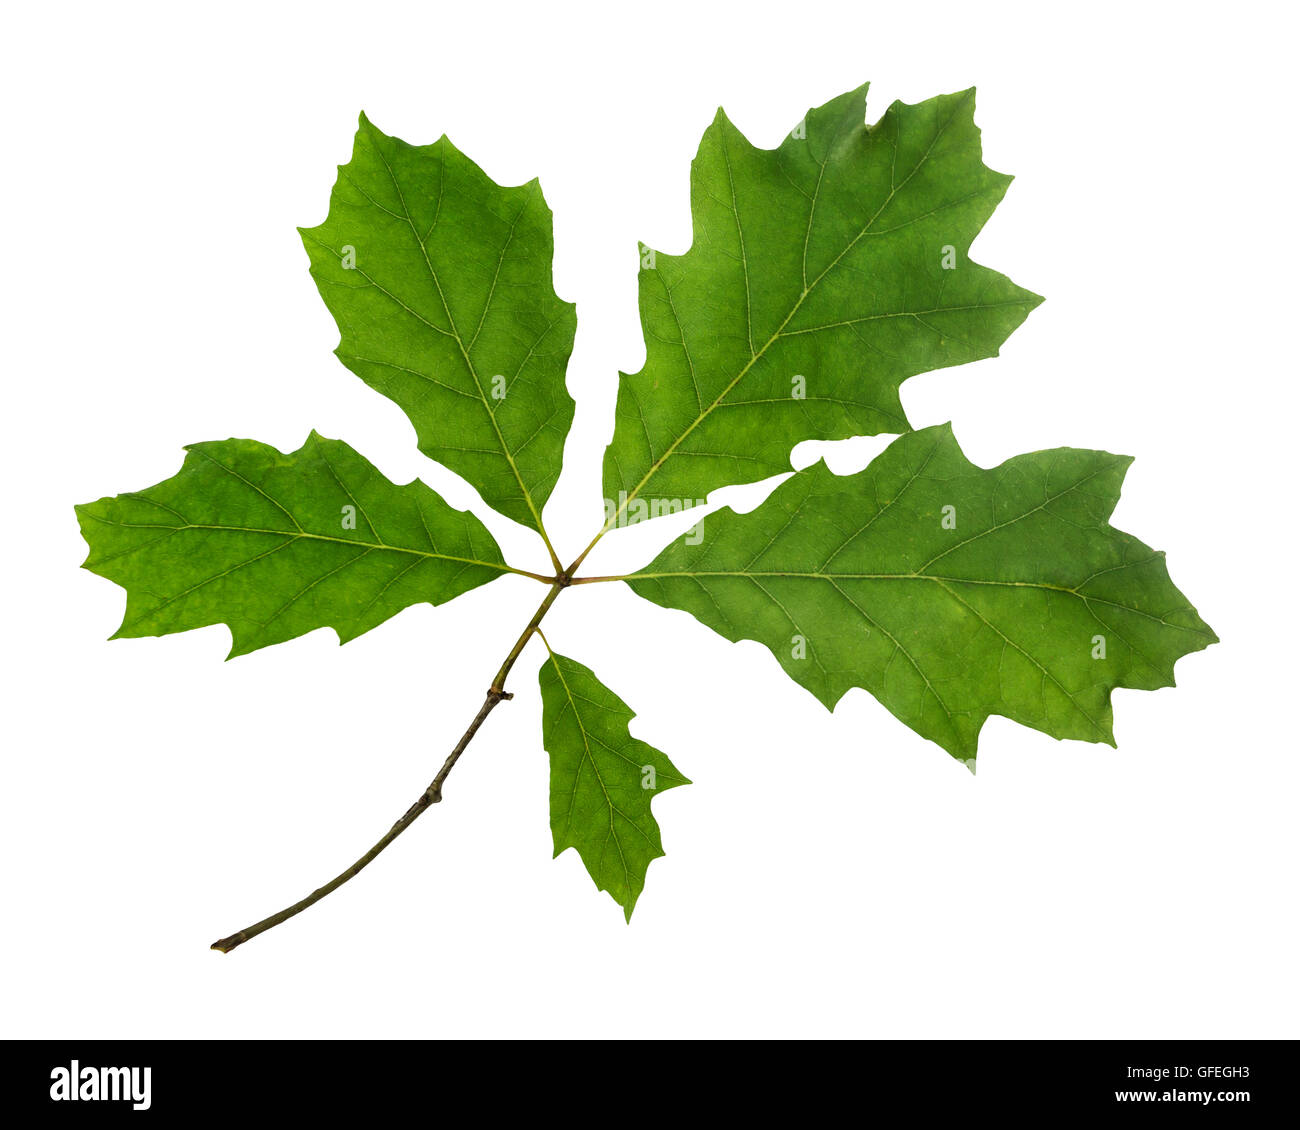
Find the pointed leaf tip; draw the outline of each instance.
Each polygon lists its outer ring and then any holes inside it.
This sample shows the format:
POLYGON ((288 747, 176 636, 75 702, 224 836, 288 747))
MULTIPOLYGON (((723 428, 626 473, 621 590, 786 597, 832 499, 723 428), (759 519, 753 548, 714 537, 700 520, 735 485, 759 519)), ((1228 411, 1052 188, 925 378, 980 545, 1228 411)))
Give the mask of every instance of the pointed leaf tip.
POLYGON ((223 623, 232 631, 230 658, 328 626, 349 640, 415 603, 441 604, 508 571, 494 539, 476 517, 454 509, 420 481, 397 487, 346 444, 312 432, 299 450, 288 454, 252 440, 233 439, 189 445, 180 472, 153 487, 88 504, 78 510, 90 552, 85 567, 127 589, 127 609, 115 638, 160 635, 223 623))
POLYGON ((692 164, 691 195, 694 241, 684 256, 659 256, 653 268, 639 271, 640 311, 646 345, 646 365, 619 383, 615 431, 604 460, 604 495, 620 506, 614 521, 627 525, 705 497, 717 487, 755 481, 790 470, 789 452, 798 443, 908 430, 899 392, 902 382, 919 373, 992 356, 1042 299, 968 258, 969 246, 1001 198, 1005 183, 982 163, 978 131, 947 95, 911 107, 897 104, 870 130, 865 126, 865 85, 814 110, 776 150, 756 149, 719 111, 692 164))
POLYGON ((630 735, 629 725, 635 713, 585 666, 558 653, 551 653, 538 673, 543 703, 543 736, 551 767, 551 822, 555 857, 571 846, 577 850, 598 889, 607 891, 622 908, 627 923, 643 889, 649 863, 664 855, 657 822, 651 812, 651 801, 658 792, 689 783, 662 752, 630 735))
POLYGON ((557 297, 552 280, 553 231, 551 214, 535 180, 518 187, 500 187, 443 136, 432 145, 414 146, 382 134, 363 113, 352 157, 340 170, 324 223, 302 232, 314 279, 340 330, 339 360, 367 384, 399 405, 412 421, 421 451, 467 479, 494 510, 541 531, 541 512, 559 475, 564 441, 575 410, 564 379, 576 327, 575 307, 557 297))
POLYGON ((1031 453, 986 470, 967 460, 947 425, 903 435, 857 475, 835 476, 821 462, 795 473, 748 515, 724 509, 704 518, 694 545, 679 539, 626 581, 639 595, 667 607, 683 609, 727 638, 765 643, 788 674, 830 708, 854 686, 869 691, 907 725, 963 761, 974 758, 983 721, 995 713, 1057 737, 1114 744, 1111 692, 1118 687, 1152 690, 1169 684, 1176 659, 1211 645, 1217 638, 1169 578, 1162 555, 1109 524, 1127 462, 1107 453, 1068 448, 1031 453))

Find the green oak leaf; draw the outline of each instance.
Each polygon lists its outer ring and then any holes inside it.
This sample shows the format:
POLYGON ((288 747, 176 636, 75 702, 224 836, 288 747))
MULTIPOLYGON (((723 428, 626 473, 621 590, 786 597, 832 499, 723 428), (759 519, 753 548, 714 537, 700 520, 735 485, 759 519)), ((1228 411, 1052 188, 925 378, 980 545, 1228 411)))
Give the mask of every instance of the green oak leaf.
POLYGON ((683 255, 645 255, 638 297, 648 356, 637 374, 621 374, 615 431, 604 460, 604 487, 611 524, 628 524, 699 501, 718 486, 755 481, 790 469, 789 453, 798 442, 909 430, 899 398, 899 384, 917 373, 990 357, 1042 299, 968 258, 970 245, 1013 179, 983 165, 972 90, 910 105, 895 102, 875 126, 865 127, 865 85, 811 112, 774 151, 753 147, 719 109, 692 165, 693 246, 683 255))
MULTIPOLYGON (((542 523, 575 409, 564 380, 576 328, 575 307, 554 292, 552 216, 537 181, 500 187, 444 137, 423 147, 386 135, 361 116, 351 161, 340 167, 324 223, 300 230, 317 287, 340 330, 339 360, 408 415, 423 452, 465 478, 496 511, 537 531, 549 554, 553 576, 512 567, 477 516, 456 510, 420 481, 396 485, 348 445, 312 433, 297 452, 240 439, 191 445, 179 473, 153 487, 76 507, 89 552, 84 567, 126 588, 126 613, 114 638, 159 635, 223 623, 231 630, 231 657, 330 626, 345 643, 416 603, 440 604, 506 573, 526 575, 549 590, 493 675, 480 707, 424 792, 365 854, 310 895, 212 944, 224 954, 290 919, 352 879, 441 798, 445 779, 507 691, 507 680, 556 599, 579 584, 620 579, 649 601, 691 613, 730 640, 755 639, 829 709, 857 687, 973 769, 984 720, 996 713, 1056 737, 1113 743, 1112 691, 1173 686, 1176 660, 1218 641, 1168 576, 1163 555, 1109 524, 1130 459, 1066 448, 1019 456, 989 470, 969 462, 946 425, 913 432, 901 406, 901 384, 915 374, 993 356, 1042 299, 970 259, 970 248, 1012 180, 984 166, 972 90, 890 107, 874 126, 865 125, 866 85, 811 111, 775 150, 755 148, 719 110, 691 167, 692 246, 681 256, 643 250, 638 294, 647 361, 637 374, 620 373, 615 426, 603 463, 604 525, 566 570, 542 523), (788 472, 795 445, 886 432, 902 434, 860 474, 836 477, 823 463, 792 474, 749 514, 718 510, 639 572, 621 577, 576 575, 581 564, 609 529, 695 506, 716 489, 788 472)), ((571 847, 630 922, 652 861, 664 853, 652 803, 655 793, 689 783, 662 752, 630 734, 634 712, 584 665, 550 650, 539 674, 555 856, 571 847)))
POLYGON ((362 114, 351 161, 340 167, 326 220, 318 228, 300 229, 319 291, 338 324, 341 340, 336 354, 360 379, 401 406, 414 425, 421 451, 466 478, 494 510, 541 531, 540 513, 560 473, 563 444, 575 410, 563 379, 576 328, 575 306, 558 298, 552 286, 553 218, 536 179, 518 187, 500 187, 444 136, 430 146, 412 146, 375 128, 362 114))
POLYGON ((420 481, 396 486, 347 444, 311 433, 303 447, 289 455, 252 440, 236 439, 190 445, 180 472, 153 487, 76 507, 90 551, 84 567, 125 587, 128 599, 123 623, 113 638, 161 635, 223 622, 232 633, 231 658, 329 625, 345 643, 415 603, 441 604, 508 571, 496 542, 476 516, 453 508, 420 481))
POLYGON ((723 510, 702 520, 696 545, 674 542, 646 569, 626 579, 636 593, 662 606, 686 610, 730 640, 755 639, 770 648, 787 673, 830 708, 852 687, 866 688, 907 725, 973 766, 980 728, 989 714, 999 714, 1056 737, 1113 743, 1111 697, 1114 687, 1150 689, 1174 685, 1174 661, 1216 642, 1216 637, 1169 578, 1162 553, 1108 525, 1130 458, 1069 448, 1020 455, 988 471, 971 464, 945 424, 900 437, 858 475, 835 476, 821 463, 796 473, 750 514, 723 510))
POLYGON ((608 891, 630 920, 651 861, 663 855, 659 829, 650 809, 655 793, 689 783, 660 751, 630 735, 628 724, 636 714, 585 666, 553 651, 539 671, 543 708, 543 739, 551 764, 550 808, 555 857, 570 847, 576 848, 598 889, 608 891))

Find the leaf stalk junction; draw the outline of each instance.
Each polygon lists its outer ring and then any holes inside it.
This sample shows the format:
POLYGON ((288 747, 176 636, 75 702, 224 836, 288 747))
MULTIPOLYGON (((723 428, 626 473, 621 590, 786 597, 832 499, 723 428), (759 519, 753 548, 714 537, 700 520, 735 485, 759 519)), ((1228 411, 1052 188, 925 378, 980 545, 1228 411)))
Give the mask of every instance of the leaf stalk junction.
MULTIPOLYGON (((568 568, 551 577, 511 568, 511 571, 549 585, 549 590, 495 674, 479 709, 431 782, 410 807, 372 847, 346 869, 299 901, 249 926, 213 943, 211 949, 226 953, 306 910, 359 874, 428 809, 441 801, 444 782, 487 718, 499 703, 514 696, 504 688, 507 678, 532 636, 540 633, 540 623, 564 589, 577 582, 620 580, 614 576, 579 578, 574 572, 610 527, 606 525, 568 568)), ((549 550, 551 543, 544 530, 540 532, 549 550)))

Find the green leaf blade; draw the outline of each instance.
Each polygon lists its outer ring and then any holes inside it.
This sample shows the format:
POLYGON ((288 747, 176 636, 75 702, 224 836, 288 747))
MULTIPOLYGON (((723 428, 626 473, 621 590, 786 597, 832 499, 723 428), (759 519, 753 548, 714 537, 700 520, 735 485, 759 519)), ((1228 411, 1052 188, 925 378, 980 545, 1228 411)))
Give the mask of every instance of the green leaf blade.
POLYGON ((346 643, 414 603, 440 604, 509 571, 492 536, 474 515, 453 509, 419 480, 397 487, 345 443, 311 434, 301 449, 288 455, 256 441, 235 439, 191 445, 179 474, 144 491, 105 498, 75 508, 90 551, 84 567, 125 587, 128 595, 126 614, 114 638, 162 635, 225 622, 233 633, 230 658, 328 626, 346 643))
POLYGON ((789 469, 789 451, 799 442, 908 430, 898 393, 902 381, 917 373, 991 356, 1042 299, 968 258, 969 247, 1012 180, 983 166, 972 90, 910 106, 894 103, 876 126, 865 127, 865 86, 810 112, 799 130, 774 150, 758 150, 719 112, 692 165, 693 245, 681 256, 656 254, 653 268, 640 272, 640 306, 647 351, 646 365, 636 374, 621 374, 615 433, 604 460, 604 489, 624 525, 655 515, 654 500, 701 500, 716 487, 754 481, 789 469))
POLYGON ((518 187, 500 187, 444 137, 430 146, 411 146, 378 130, 362 115, 351 161, 340 168, 326 221, 313 229, 300 229, 318 288, 340 329, 339 359, 363 381, 401 406, 415 427, 421 451, 466 478, 494 509, 541 532, 541 512, 560 474, 563 446, 575 409, 563 379, 576 330, 575 306, 554 294, 551 273, 553 250, 552 216, 536 180, 518 187))
POLYGON ((651 811, 651 799, 659 792, 688 783, 661 751, 631 736, 628 725, 635 716, 633 711, 583 664, 553 652, 538 673, 543 702, 544 745, 551 762, 550 808, 555 857, 571 846, 577 850, 598 889, 607 891, 622 908, 629 921, 644 884, 649 863, 664 854, 658 825, 651 811))
POLYGON ((835 476, 822 463, 798 472, 748 515, 722 510, 701 522, 698 545, 676 542, 627 582, 638 594, 664 606, 686 610, 730 640, 754 639, 769 647, 788 674, 831 709, 849 688, 865 688, 907 725, 963 760, 975 759, 980 728, 990 714, 1000 714, 1055 737, 1113 743, 1111 693, 1117 687, 1151 690, 1174 684, 1174 661, 1218 639, 1170 580, 1161 554, 1108 524, 1130 460, 1102 452, 1062 449, 1019 456, 989 471, 968 462, 947 425, 904 435, 859 475, 835 476))

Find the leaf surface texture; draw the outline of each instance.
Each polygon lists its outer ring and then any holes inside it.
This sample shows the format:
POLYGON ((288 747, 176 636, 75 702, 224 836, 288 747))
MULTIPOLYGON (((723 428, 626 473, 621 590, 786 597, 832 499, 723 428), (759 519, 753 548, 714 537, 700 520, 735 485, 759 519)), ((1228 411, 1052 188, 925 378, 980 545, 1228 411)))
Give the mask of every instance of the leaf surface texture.
POLYGON ((655 516, 675 500, 689 505, 719 486, 755 481, 790 469, 789 454, 796 443, 908 430, 898 388, 911 375, 992 356, 1041 298, 969 259, 970 244, 994 210, 1012 179, 983 165, 972 90, 911 105, 894 103, 875 126, 865 126, 865 86, 814 110, 776 150, 756 149, 720 111, 702 141, 690 175, 694 241, 684 255, 654 254, 654 268, 640 271, 640 310, 648 357, 641 371, 620 376, 615 432, 604 461, 604 489, 622 525, 655 516))
POLYGON ((649 863, 664 854, 658 825, 651 811, 651 801, 658 792, 688 783, 662 752, 630 735, 629 725, 635 713, 586 666, 553 652, 538 673, 543 703, 543 734, 551 765, 550 810, 555 856, 573 846, 599 889, 607 891, 630 917, 643 888, 649 863))
POLYGON ((312 433, 301 449, 288 455, 256 441, 237 439, 191 445, 179 474, 146 490, 102 499, 76 508, 90 550, 84 567, 125 587, 128 597, 124 620, 114 638, 159 635, 220 623, 231 627, 231 658, 329 625, 345 643, 415 603, 441 604, 508 571, 496 542, 476 516, 452 508, 421 481, 396 486, 347 444, 312 433))
POLYGON ((416 147, 382 133, 362 115, 351 161, 340 168, 325 222, 301 232, 315 282, 341 333, 337 357, 363 381, 401 406, 415 427, 420 450, 466 478, 495 510, 540 531, 541 511, 561 471, 562 448, 575 410, 563 380, 576 328, 575 306, 558 298, 552 285, 553 219, 536 179, 518 187, 500 187, 445 137, 430 145, 416 147))
POLYGON ((968 462, 946 424, 904 435, 857 475, 834 476, 822 462, 796 473, 748 515, 724 509, 702 520, 698 546, 678 540, 627 582, 638 594, 663 606, 685 610, 730 640, 753 639, 769 647, 787 673, 830 708, 853 686, 868 690, 903 722, 963 760, 975 758, 980 728, 992 713, 1059 737, 1113 743, 1111 693, 1117 686, 1150 690, 1174 684, 1174 661, 1217 640, 1169 577, 1163 555, 1109 524, 1130 458, 1068 447, 1019 456, 987 471, 968 462))

